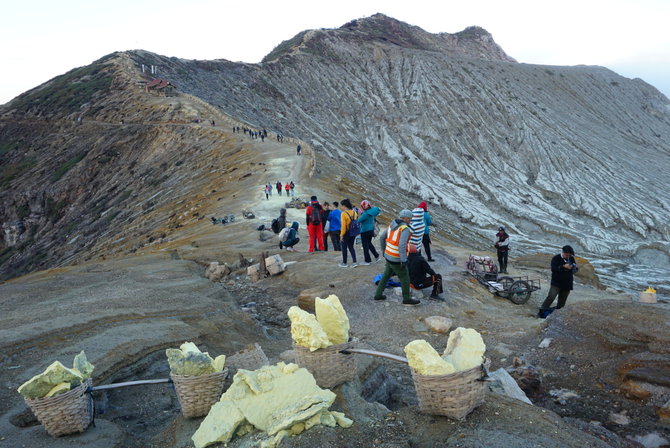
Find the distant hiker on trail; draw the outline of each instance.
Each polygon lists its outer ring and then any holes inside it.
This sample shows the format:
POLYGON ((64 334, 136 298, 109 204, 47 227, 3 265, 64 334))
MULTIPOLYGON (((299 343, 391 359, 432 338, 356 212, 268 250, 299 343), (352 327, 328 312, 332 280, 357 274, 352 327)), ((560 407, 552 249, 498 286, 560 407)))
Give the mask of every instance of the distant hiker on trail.
POLYGON ((363 200, 361 203, 361 209, 364 211, 359 215, 358 219, 360 226, 360 233, 364 256, 364 262, 360 265, 368 265, 372 262, 370 252, 375 257, 375 261, 379 261, 381 259, 372 242, 374 235, 374 226, 376 217, 380 215, 380 210, 377 206, 373 207, 368 200, 363 200))
POLYGON ((412 298, 410 294, 410 282, 407 264, 408 245, 411 237, 411 231, 409 224, 412 219, 412 211, 404 209, 399 213, 399 218, 393 220, 389 226, 380 236, 381 246, 386 262, 386 267, 374 295, 374 300, 380 301, 387 299, 383 293, 389 279, 394 274, 398 277, 401 283, 403 300, 403 305, 418 305, 420 301, 412 298))
POLYGON ((412 212, 412 218, 410 224, 412 235, 410 241, 410 243, 415 245, 420 254, 423 247, 423 236, 425 232, 425 222, 424 217, 425 213, 423 208, 417 207, 412 212))
POLYGON ((422 208, 424 211, 424 222, 425 226, 424 230, 424 234, 422 238, 423 247, 425 250, 427 261, 431 262, 435 261, 431 255, 431 251, 430 247, 432 242, 430 238, 430 226, 433 225, 432 219, 431 215, 427 212, 427 206, 426 202, 421 202, 418 206, 418 208, 422 208))
POLYGON ((351 253, 352 262, 351 267, 356 267, 357 265, 354 245, 356 237, 360 235, 360 225, 358 222, 358 214, 354 211, 350 199, 344 199, 340 202, 341 206, 341 213, 340 217, 341 225, 340 233, 342 254, 342 263, 339 264, 340 267, 347 267, 347 252, 351 253))
POLYGON ((326 238, 329 234, 330 236, 334 251, 341 251, 340 237, 341 223, 341 214, 342 212, 339 208, 339 203, 335 200, 332 205, 332 209, 329 214, 327 219, 329 226, 328 230, 328 234, 323 237, 326 238))
POLYGON ((445 301, 439 294, 443 293, 442 280, 442 276, 434 271, 423 256, 419 254, 416 248, 413 244, 408 244, 409 253, 407 257, 407 264, 409 275, 411 285, 416 289, 421 290, 433 286, 433 289, 429 299, 440 301, 445 301))
POLYGON ((279 196, 281 196, 282 185, 281 182, 277 181, 276 186, 277 191, 279 196))
POLYGON ((294 197, 295 195, 295 185, 293 181, 290 182, 290 187, 291 197, 294 197))
POLYGON ((551 286, 547 296, 540 308, 538 314, 538 318, 545 318, 556 309, 560 309, 564 307, 568 296, 573 288, 574 275, 578 270, 574 255, 574 251, 571 246, 567 245, 562 247, 562 253, 554 256, 551 261, 551 286), (557 307, 551 307, 553 301, 558 297, 557 307))
POLYGON ((265 135, 261 133, 260 136, 260 137, 262 141, 263 142, 264 142, 265 136, 265 135))
POLYGON ((271 184, 269 183, 265 186, 268 187, 269 196, 272 196, 273 194, 273 188, 271 184))
POLYGON ((322 207, 319 203, 316 196, 311 196, 310 204, 306 209, 306 222, 309 235, 309 252, 314 252, 315 248, 320 251, 324 250, 323 236, 322 217, 321 211, 322 207))
POLYGON ((269 200, 269 196, 271 193, 271 188, 270 186, 266 184, 264 188, 264 192, 266 196, 266 200, 269 200))
POLYGON ((494 245, 497 251, 497 256, 500 268, 500 273, 507 273, 508 256, 509 248, 509 236, 506 232, 504 226, 500 226, 496 235, 496 241, 494 245))
POLYGON ((287 197, 289 197, 290 188, 290 184, 288 183, 287 182, 284 186, 285 192, 287 197))
POLYGON ((289 251, 295 251, 294 247, 301 239, 297 237, 297 233, 299 228, 299 222, 293 221, 290 228, 285 228, 281 231, 279 235, 280 239, 279 248, 281 249, 285 248, 289 251), (284 232, 285 236, 281 234, 284 232), (285 237, 284 241, 281 240, 285 237))
POLYGON ((300 144, 298 144, 297 147, 297 155, 300 156, 302 151, 302 148, 300 144))

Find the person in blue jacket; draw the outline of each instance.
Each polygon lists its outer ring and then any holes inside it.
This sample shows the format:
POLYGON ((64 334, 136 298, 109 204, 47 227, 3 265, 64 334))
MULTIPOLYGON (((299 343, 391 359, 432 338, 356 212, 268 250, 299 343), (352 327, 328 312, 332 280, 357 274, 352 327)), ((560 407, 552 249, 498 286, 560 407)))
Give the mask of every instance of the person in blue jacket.
POLYGON ((374 235, 374 227, 375 219, 380 213, 380 209, 377 207, 372 207, 371 203, 367 200, 363 200, 361 203, 361 208, 363 211, 358 218, 361 232, 360 236, 364 254, 364 262, 360 265, 368 265, 372 262, 370 252, 375 257, 375 261, 379 261, 380 257, 372 242, 374 235))
MULTIPOLYGON (((339 203, 335 200, 332 205, 332 209, 327 218, 328 226, 328 235, 330 236, 334 251, 341 251, 340 233, 341 227, 341 214, 342 212, 339 208, 339 203)), ((328 236, 324 235, 324 239, 328 236)))

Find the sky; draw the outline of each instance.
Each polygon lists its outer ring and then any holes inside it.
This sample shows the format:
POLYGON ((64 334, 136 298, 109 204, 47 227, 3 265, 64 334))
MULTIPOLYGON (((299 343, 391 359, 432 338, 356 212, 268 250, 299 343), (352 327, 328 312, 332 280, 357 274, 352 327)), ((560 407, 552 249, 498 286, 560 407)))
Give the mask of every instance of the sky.
POLYGON ((456 33, 473 24, 485 28, 506 53, 520 62, 550 65, 602 65, 628 78, 642 78, 670 98, 670 0, 456 0, 382 0, 338 0, 330 1, 298 0, 249 0, 245 2, 224 0, 117 0, 105 3, 88 0, 4 0, 0 20, 0 105, 20 94, 76 67, 84 66, 114 51, 142 49, 163 55, 189 59, 220 59, 257 63, 277 45, 306 29, 336 28, 352 20, 379 12, 433 33, 456 33))

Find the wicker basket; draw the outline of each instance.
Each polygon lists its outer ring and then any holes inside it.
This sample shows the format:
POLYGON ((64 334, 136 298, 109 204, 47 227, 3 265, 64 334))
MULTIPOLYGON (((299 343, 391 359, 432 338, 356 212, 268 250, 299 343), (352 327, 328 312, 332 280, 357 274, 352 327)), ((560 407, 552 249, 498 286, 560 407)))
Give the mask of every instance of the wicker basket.
POLYGON ((25 399, 27 404, 40 422, 45 428, 49 435, 56 437, 68 434, 84 432, 91 423, 94 415, 93 402, 90 393, 85 393, 92 383, 91 379, 87 379, 84 383, 69 391, 52 397, 33 399, 25 399))
POLYGON ((244 349, 232 355, 226 359, 226 364, 231 374, 231 378, 239 369, 252 370, 256 370, 264 366, 269 365, 269 360, 258 343, 251 344, 244 349))
POLYGON ((297 365, 305 368, 311 372, 315 378, 318 385, 323 388, 330 388, 351 380, 355 378, 356 373, 355 358, 351 355, 346 355, 338 352, 352 347, 351 343, 340 344, 317 350, 312 352, 307 348, 294 344, 295 358, 297 365))
POLYGON ((485 382, 480 381, 486 374, 486 368, 491 363, 488 359, 484 364, 468 370, 447 375, 429 376, 421 375, 411 369, 421 412, 425 414, 446 416, 454 419, 463 420, 473 410, 484 402, 487 387, 485 382))
POLYGON ((186 376, 169 374, 175 386, 182 413, 186 418, 193 418, 207 415, 212 405, 219 400, 223 392, 224 382, 228 372, 226 367, 223 371, 205 375, 193 376, 186 376))

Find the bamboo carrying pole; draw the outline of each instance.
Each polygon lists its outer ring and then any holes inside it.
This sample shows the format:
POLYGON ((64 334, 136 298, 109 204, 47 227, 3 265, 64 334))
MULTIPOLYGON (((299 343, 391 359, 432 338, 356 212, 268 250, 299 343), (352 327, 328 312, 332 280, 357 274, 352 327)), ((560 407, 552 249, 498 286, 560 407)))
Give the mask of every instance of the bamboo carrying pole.
POLYGON ((125 382, 91 387, 90 390, 93 391, 112 389, 131 386, 140 385, 153 384, 168 383, 172 381, 168 378, 163 379, 143 380, 125 382))
POLYGON ((340 351, 340 353, 347 354, 351 354, 353 353, 358 354, 362 354, 381 357, 403 363, 408 363, 407 359, 403 357, 387 353, 370 350, 362 349, 347 349, 340 351))

